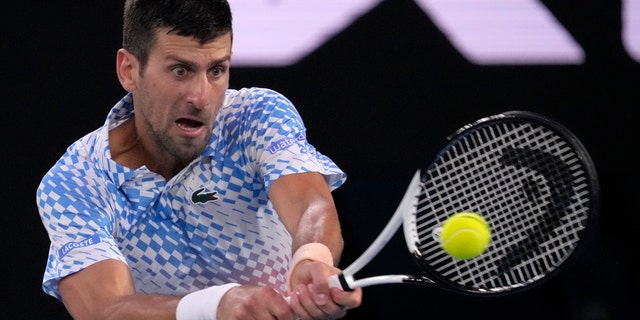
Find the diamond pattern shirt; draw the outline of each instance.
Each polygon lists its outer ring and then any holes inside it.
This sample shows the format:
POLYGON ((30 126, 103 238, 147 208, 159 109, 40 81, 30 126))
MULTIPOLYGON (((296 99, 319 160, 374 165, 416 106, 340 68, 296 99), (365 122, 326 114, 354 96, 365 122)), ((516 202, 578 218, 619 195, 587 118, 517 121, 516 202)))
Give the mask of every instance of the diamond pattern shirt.
POLYGON ((44 176, 37 190, 37 203, 41 219, 51 241, 42 287, 46 293, 60 299, 58 284, 60 279, 104 259, 115 259, 126 263, 130 268, 138 293, 183 295, 207 287, 231 282, 270 286, 284 293, 291 250, 291 237, 279 219, 267 195, 268 188, 278 177, 299 172, 321 172, 332 190, 344 183, 346 176, 331 159, 317 151, 306 139, 304 123, 292 103, 278 92, 261 88, 246 88, 238 90, 228 90, 224 104, 218 115, 209 145, 201 155, 169 181, 144 167, 133 169, 122 166, 111 159, 107 131, 116 127, 133 114, 132 96, 128 94, 111 109, 103 126, 76 141, 44 176))

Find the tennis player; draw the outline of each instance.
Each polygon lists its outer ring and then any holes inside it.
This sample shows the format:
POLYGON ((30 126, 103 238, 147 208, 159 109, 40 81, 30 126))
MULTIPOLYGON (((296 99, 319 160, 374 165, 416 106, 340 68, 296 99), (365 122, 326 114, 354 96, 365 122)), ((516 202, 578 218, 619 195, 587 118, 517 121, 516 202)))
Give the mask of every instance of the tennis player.
MULTIPOLYGON (((38 210, 51 242, 43 283, 44 292, 62 301, 74 319, 295 319, 337 319, 361 304, 361 289, 348 292, 328 287, 327 276, 340 273, 338 264, 344 243, 331 191, 343 184, 346 176, 331 159, 319 152, 307 140, 304 124, 293 104, 282 94, 265 88, 229 89, 229 79, 232 56, 232 14, 227 0, 127 0, 124 9, 123 48, 117 51, 116 68, 119 82, 127 93, 110 110, 103 125, 74 142, 44 176, 37 190, 38 210)), ((80 106, 91 102, 69 99, 69 105, 80 106)))

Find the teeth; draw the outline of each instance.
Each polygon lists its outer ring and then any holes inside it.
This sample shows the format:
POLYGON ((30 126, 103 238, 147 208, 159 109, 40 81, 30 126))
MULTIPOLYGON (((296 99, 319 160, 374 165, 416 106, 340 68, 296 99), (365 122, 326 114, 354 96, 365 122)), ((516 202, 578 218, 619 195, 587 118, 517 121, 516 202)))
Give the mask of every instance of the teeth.
POLYGON ((183 130, 188 131, 192 131, 197 129, 201 127, 202 123, 195 121, 183 119, 176 121, 177 126, 183 130))
POLYGON ((177 124, 179 128, 180 128, 186 131, 193 131, 197 129, 197 127, 193 126, 187 126, 185 123, 179 122, 177 124))

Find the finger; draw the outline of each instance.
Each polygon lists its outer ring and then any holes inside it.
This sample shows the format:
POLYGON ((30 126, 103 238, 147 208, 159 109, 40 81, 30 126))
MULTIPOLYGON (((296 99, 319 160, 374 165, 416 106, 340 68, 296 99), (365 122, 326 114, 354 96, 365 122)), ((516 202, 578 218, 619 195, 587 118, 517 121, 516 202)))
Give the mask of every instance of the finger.
POLYGON ((331 293, 330 295, 332 300, 337 304, 343 306, 346 310, 356 308, 361 305, 362 297, 362 292, 361 288, 357 288, 353 291, 344 291, 338 288, 331 288, 331 293))
POLYGON ((342 318, 346 313, 347 308, 333 300, 333 298, 330 294, 320 293, 316 292, 318 291, 317 287, 312 285, 308 285, 308 289, 316 304, 317 308, 321 310, 324 314, 326 316, 331 319, 342 318))
POLYGON ((291 308, 294 312, 296 316, 295 318, 296 320, 305 319, 311 319, 311 316, 307 311, 302 304, 300 296, 300 292, 296 290, 296 291, 290 293, 288 297, 286 299, 289 304, 291 308))
MULTIPOLYGON (((309 290, 309 286, 305 285, 299 285, 296 291, 296 295, 300 302, 300 305, 309 316, 314 319, 321 319, 325 317, 325 313, 316 302, 316 298, 309 290)), ((300 315, 303 319, 302 314, 300 315)))

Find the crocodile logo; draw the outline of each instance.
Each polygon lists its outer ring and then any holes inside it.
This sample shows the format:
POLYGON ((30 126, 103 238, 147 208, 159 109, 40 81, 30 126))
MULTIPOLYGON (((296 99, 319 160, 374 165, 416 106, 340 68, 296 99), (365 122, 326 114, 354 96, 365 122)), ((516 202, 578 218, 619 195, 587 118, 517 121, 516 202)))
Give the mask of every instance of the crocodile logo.
POLYGON ((206 203, 206 202, 218 200, 219 198, 216 196, 217 192, 203 192, 205 188, 201 188, 193 193, 191 199, 194 204, 197 203, 206 203))

